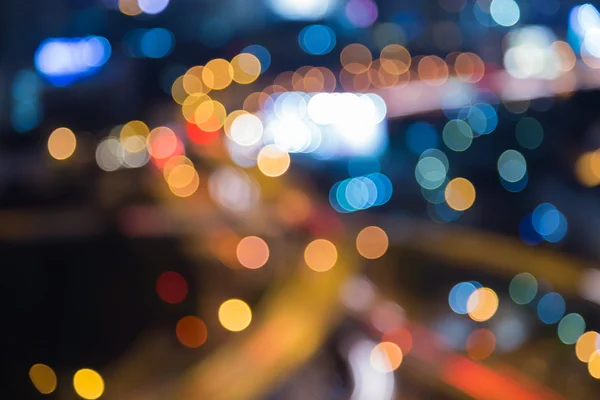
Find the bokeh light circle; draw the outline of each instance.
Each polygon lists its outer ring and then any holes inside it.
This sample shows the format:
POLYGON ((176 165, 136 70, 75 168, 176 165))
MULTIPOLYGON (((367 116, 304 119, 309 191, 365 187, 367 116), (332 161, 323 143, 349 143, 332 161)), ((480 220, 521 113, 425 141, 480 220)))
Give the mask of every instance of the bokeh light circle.
POLYGON ((498 308, 499 302, 497 294, 492 289, 483 287, 485 288, 479 288, 470 295, 467 304, 468 315, 476 322, 482 322, 491 319, 495 314, 498 308))
POLYGON ((454 286, 450 291, 448 300, 451 308, 455 313, 463 315, 468 313, 468 308, 467 308, 469 297, 478 289, 473 283, 469 282, 461 282, 454 286))
POLYGON ((515 150, 507 150, 500 155, 497 164, 498 171, 503 180, 510 182, 518 182, 524 177, 527 171, 527 164, 525 159, 521 153, 515 150))
POLYGON ((553 292, 545 294, 539 301, 537 308, 539 318, 543 323, 548 324, 553 324, 558 322, 563 316, 565 312, 566 306, 565 302, 563 298, 560 294, 553 292))
POLYGON ((233 70, 233 74, 232 78, 236 83, 243 84, 249 84, 255 81, 260 75, 262 68, 260 60, 255 55, 248 53, 241 53, 233 58, 231 62, 231 66, 233 70))
POLYGON ((530 303, 534 299, 537 294, 538 290, 538 284, 536 278, 532 275, 528 273, 520 273, 514 277, 511 281, 509 288, 509 294, 512 300, 517 304, 524 305, 530 303))
POLYGON ((462 211, 469 209, 474 204, 476 196, 475 188, 471 182, 464 178, 455 178, 448 183, 445 189, 444 195, 447 203, 453 210, 462 211))
POLYGON ((593 331, 588 331, 579 337, 577 341, 575 349, 577 358, 581 361, 586 363, 590 361, 592 357, 598 350, 598 341, 600 340, 600 336, 597 332, 593 331))
POLYGON ((291 160, 289 154, 275 145, 267 145, 259 153, 257 159, 257 164, 259 169, 265 176, 272 177, 277 177, 283 175, 289 168, 291 160))
POLYGON ((47 365, 38 363, 32 366, 29 371, 29 376, 33 384, 38 391, 42 394, 49 394, 54 392, 57 386, 57 378, 55 373, 53 369, 47 365))
POLYGON ((586 326, 585 321, 581 315, 576 313, 572 313, 563 317, 558 326, 558 335, 560 340, 564 343, 569 345, 577 343, 580 337, 584 334, 586 326))
POLYGON ((379 227, 375 226, 370 226, 361 230, 357 236, 356 241, 356 246, 360 255, 368 259, 376 259, 382 257, 388 249, 389 243, 388 237, 385 231, 379 227))
POLYGON ((207 339, 207 328, 204 322, 199 318, 195 316, 185 316, 179 320, 176 326, 176 336, 181 344, 189 348, 197 348, 203 345, 207 339))
POLYGON ((255 236, 249 236, 242 239, 238 244, 236 250, 237 259, 243 266, 249 269, 258 269, 265 265, 269 258, 270 253, 268 245, 262 238, 255 236))
POLYGON ((304 252, 304 259, 308 267, 313 270, 319 272, 327 271, 334 267, 337 261, 338 255, 335 245, 331 242, 325 239, 316 239, 307 245, 304 252))
POLYGON ((51 156, 57 160, 64 160, 70 157, 75 152, 77 141, 73 132, 67 128, 61 127, 53 131, 49 137, 47 147, 48 145, 48 150, 51 156))
POLYGON ((102 396, 105 387, 103 379, 99 373, 91 369, 84 368, 77 371, 74 376, 73 381, 74 389, 79 396, 87 400, 95 400, 102 396))
POLYGON ((247 303, 239 299, 230 299, 221 304, 218 311, 218 317, 221 324, 227 330, 234 332, 239 332, 244 330, 250 325, 252 318, 252 312, 247 303))

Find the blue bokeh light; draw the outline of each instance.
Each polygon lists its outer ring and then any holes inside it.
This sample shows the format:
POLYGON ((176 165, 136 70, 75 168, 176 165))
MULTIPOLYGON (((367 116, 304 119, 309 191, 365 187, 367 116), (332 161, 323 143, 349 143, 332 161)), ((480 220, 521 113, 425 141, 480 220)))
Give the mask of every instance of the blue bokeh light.
POLYGON ((541 321, 546 324, 553 324, 559 321, 563 316, 565 312, 566 306, 565 302, 562 296, 554 291, 543 296, 539 301, 537 308, 538 315, 541 321))
POLYGON ((575 344, 585 331, 586 325, 584 318, 580 314, 572 313, 565 316, 560 322, 558 328, 558 334, 559 338, 563 343, 568 344, 575 344))
POLYGON ((549 242, 555 243, 561 240, 566 235, 567 229, 567 221, 565 216, 550 203, 542 203, 536 207, 532 214, 532 225, 535 231, 546 240, 549 242))
POLYGON ((140 49, 143 56, 150 58, 161 58, 170 54, 174 47, 175 39, 172 32, 163 28, 154 28, 145 31, 141 38, 140 49))
POLYGON ((484 103, 480 103, 470 108, 470 111, 467 117, 469 123, 474 132, 481 134, 488 134, 492 132, 497 128, 498 122, 498 116, 496 110, 491 105, 484 103))
POLYGON ((66 86, 76 81, 81 78, 95 74, 109 60, 111 53, 111 48, 110 44, 106 38, 97 36, 89 36, 84 38, 53 38, 43 41, 39 46, 34 55, 34 63, 37 71, 51 83, 56 86, 66 86))
POLYGON ((302 29, 298 36, 298 42, 303 51, 312 55, 323 55, 332 51, 336 44, 336 36, 334 31, 330 28, 327 25, 310 25, 302 29))
POLYGON ((448 300, 451 308, 455 313, 460 314, 468 314, 467 306, 468 300, 470 296, 477 288, 473 283, 469 282, 461 282, 453 287, 450 292, 448 300))

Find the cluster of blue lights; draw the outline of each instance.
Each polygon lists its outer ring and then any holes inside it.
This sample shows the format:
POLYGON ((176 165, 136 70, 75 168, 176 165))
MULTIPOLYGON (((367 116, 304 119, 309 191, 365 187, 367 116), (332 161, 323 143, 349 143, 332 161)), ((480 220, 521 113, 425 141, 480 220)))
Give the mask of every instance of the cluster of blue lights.
MULTIPOLYGON (((559 293, 553 292, 549 292, 542 296, 535 307, 538 317, 544 324, 549 325, 558 323, 558 335, 560 340, 566 344, 575 344, 579 338, 585 331, 586 323, 581 314, 573 313, 565 315, 566 309, 566 304, 564 299, 559 293)), ((520 273, 513 278, 509 287, 509 293, 511 298, 516 304, 525 305, 532 303, 538 295, 538 283, 536 278, 532 275, 528 273, 520 273)))
POLYGON ((37 70, 44 77, 52 84, 56 86, 65 86, 70 84, 81 78, 95 74, 109 60, 111 53, 111 48, 110 44, 106 38, 97 36, 90 36, 83 38, 53 38, 43 41, 39 46, 34 55, 34 63, 37 70))
POLYGON ((336 212, 345 213, 368 209, 369 208, 382 205, 388 202, 391 197, 393 190, 392 184, 388 177, 380 173, 375 173, 364 176, 357 177, 344 180, 335 184, 330 191, 329 199, 332 206, 336 212))
POLYGON ((520 236, 525 243, 532 245, 538 244, 545 240, 546 241, 552 243, 558 242, 564 238, 568 229, 568 224, 566 218, 563 213, 559 211, 556 207, 549 203, 542 203, 530 214, 524 217, 519 226, 520 236))

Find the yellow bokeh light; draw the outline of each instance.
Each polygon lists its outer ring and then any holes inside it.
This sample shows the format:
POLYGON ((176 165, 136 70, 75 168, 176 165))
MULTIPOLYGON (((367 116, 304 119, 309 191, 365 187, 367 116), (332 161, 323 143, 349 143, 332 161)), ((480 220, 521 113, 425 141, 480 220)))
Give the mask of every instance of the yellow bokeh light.
POLYGON ((104 381, 100 374, 93 370, 89 369, 81 369, 76 372, 73 379, 73 383, 76 393, 81 397, 88 400, 94 400, 99 398, 104 393, 104 381))
POLYGON ((469 316, 476 322, 482 322, 491 319, 495 314, 498 308, 499 302, 497 294, 491 288, 479 288, 470 295, 467 302, 467 308, 469 316))
POLYGON ((392 73, 402 74, 408 71, 411 65, 412 61, 411 55, 405 47, 397 44, 390 44, 383 48, 380 53, 380 59, 387 62, 382 62, 382 67, 392 73))
POLYGON ((38 391, 43 394, 48 394, 53 393, 57 386, 57 378, 55 373, 52 368, 44 364, 35 364, 30 368, 29 372, 29 376, 33 384, 38 391))
POLYGON ((167 179, 168 185, 173 188, 180 189, 185 187, 189 185, 194 180, 194 176, 197 175, 196 171, 192 165, 186 164, 178 165, 171 169, 167 179))
POLYGON ((226 109, 222 103, 214 100, 202 102, 195 111, 196 125, 205 132, 213 132, 218 130, 224 125, 227 115, 226 109))
POLYGON ((191 160, 185 156, 181 155, 177 155, 172 157, 167 160, 163 166, 163 176, 167 182, 169 175, 173 168, 177 167, 177 166, 186 164, 193 167, 193 164, 191 160))
POLYGON ((232 66, 226 59, 213 59, 207 63, 202 72, 202 81, 208 88, 216 90, 222 90, 228 87, 231 83, 233 79, 233 75, 234 71, 232 66))
POLYGON ((238 83, 243 84, 249 84, 255 81, 259 77, 261 70, 261 64, 258 58, 252 54, 248 53, 241 53, 233 58, 231 62, 231 66, 233 70, 233 80, 238 83))
POLYGON ((198 190, 200 181, 199 176, 194 169, 194 173, 191 182, 185 186, 180 188, 169 186, 169 188, 174 195, 184 198, 192 195, 198 190))
POLYGON ((445 189, 445 199, 448 205, 453 209, 459 211, 463 211, 469 209, 474 203, 476 196, 475 189, 471 182, 463 178, 455 178, 448 183, 445 189))
POLYGON ((365 46, 357 43, 353 43, 345 47, 340 54, 340 60, 343 68, 352 74, 359 74, 367 72, 372 62, 372 55, 369 49, 365 46))
POLYGON ((183 76, 182 81, 182 86, 186 93, 190 95, 197 94, 206 94, 210 91, 210 87, 204 84, 202 80, 202 74, 205 67, 201 66, 194 66, 187 71, 183 76))
POLYGON ((591 376, 596 379, 600 379, 600 350, 596 350, 592 355, 588 364, 588 370, 591 376))
POLYGON ((135 120, 127 123, 121 129, 119 135, 120 142, 124 149, 132 153, 136 153, 142 151, 146 147, 146 143, 145 139, 149 133, 149 127, 142 121, 135 120))
POLYGON ((258 269, 265 265, 269 258, 269 248, 266 242, 262 239, 256 236, 249 236, 242 239, 237 246, 236 253, 238 260, 243 266, 249 269, 258 269))
POLYGON ((230 331, 235 332, 243 331, 245 329, 250 325, 252 318, 252 313, 250 308, 247 303, 239 299, 230 299, 221 304, 218 311, 218 317, 220 322, 224 328, 230 331))
POLYGON ((388 248, 389 244, 388 237, 385 231, 379 227, 375 226, 369 226, 360 231, 358 235, 357 234, 356 245, 357 249, 360 255, 368 259, 377 259, 384 255, 388 248))
POLYGON ((321 272, 327 271, 334 267, 338 257, 337 249, 333 243, 324 239, 317 239, 308 244, 304 252, 304 258, 308 267, 314 271, 321 272))
POLYGON ((141 14, 142 12, 141 8, 139 7, 138 0, 119 0, 118 3, 119 10, 124 14, 130 16, 135 16, 141 14))
POLYGON ((183 84, 183 76, 179 76, 173 83, 171 89, 171 94, 174 101, 179 104, 183 104, 186 99, 187 99, 189 95, 185 90, 183 84))
POLYGON ((577 358, 581 361, 586 363, 590 361, 592 357, 598 350, 598 342, 600 341, 599 334, 594 331, 588 331, 581 336, 578 340, 575 347, 576 353, 577 358))
MULTIPOLYGON (((188 122, 193 123, 197 123, 196 116, 197 111, 202 104, 206 103, 212 99, 206 94, 195 93, 197 94, 192 94, 187 97, 182 104, 182 113, 184 117, 188 122)), ((201 116, 208 112, 209 114, 206 119, 210 118, 214 107, 212 104, 205 104, 204 106, 205 108, 200 115, 201 116), (210 110, 205 109, 207 108, 210 108, 210 110)))
POLYGON ((283 175, 289 168, 291 160, 288 153, 280 149, 275 145, 269 145, 260 150, 257 159, 257 164, 259 169, 265 176, 272 177, 277 177, 283 175))
POLYGON ((599 150, 594 152, 586 152, 579 157, 575 165, 575 174, 579 182, 584 185, 590 187, 596 186, 600 184, 600 154, 599 150))
POLYGON ((122 144, 127 137, 137 136, 141 136, 146 137, 149 133, 149 129, 147 125, 142 121, 137 120, 133 120, 123 125, 120 131, 119 136, 122 144))
POLYGON ((401 348, 396 344, 392 342, 381 342, 375 346, 371 352, 370 357, 371 364, 374 369, 380 372, 386 373, 391 372, 399 368, 403 360, 403 354, 401 348))
POLYGON ((61 127, 52 132, 48 140, 48 149, 51 156, 58 160, 64 160, 70 157, 75 152, 77 141, 73 132, 67 128, 61 127))

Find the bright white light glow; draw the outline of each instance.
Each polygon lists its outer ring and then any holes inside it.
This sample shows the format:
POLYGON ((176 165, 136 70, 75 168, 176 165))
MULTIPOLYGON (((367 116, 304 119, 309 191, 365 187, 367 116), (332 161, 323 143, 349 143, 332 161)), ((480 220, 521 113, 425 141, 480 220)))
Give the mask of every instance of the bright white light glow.
POLYGON ((352 400, 392 400, 394 393, 394 374, 389 372, 383 373, 373 368, 371 361, 371 352, 377 343, 363 339, 353 344, 348 355, 348 360, 353 378, 354 385, 354 389, 350 398, 352 400))
POLYGON ((158 14, 164 10, 169 4, 169 0, 138 0, 139 7, 144 13, 149 14, 158 14))
POLYGON ((266 0, 269 7, 274 12, 284 19, 295 20, 318 20, 323 18, 330 14, 334 7, 338 2, 338 0, 266 0))
POLYGON ((235 119, 231 126, 230 134, 233 141, 242 146, 251 146, 259 142, 263 135, 263 125, 260 119, 256 116, 252 114, 242 114, 235 119))
POLYGON ((546 27, 538 26, 529 26, 510 33, 508 37, 508 49, 504 56, 504 64, 506 69, 509 74, 517 78, 523 79, 527 78, 554 79, 561 73, 561 60, 560 56, 551 45, 557 39, 552 31, 546 27))
POLYGON ((490 6, 490 13, 495 22, 502 26, 508 27, 515 25, 519 21, 520 15, 520 9, 517 3, 513 0, 493 0, 490 6))

